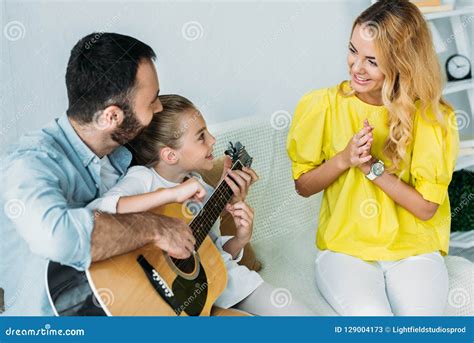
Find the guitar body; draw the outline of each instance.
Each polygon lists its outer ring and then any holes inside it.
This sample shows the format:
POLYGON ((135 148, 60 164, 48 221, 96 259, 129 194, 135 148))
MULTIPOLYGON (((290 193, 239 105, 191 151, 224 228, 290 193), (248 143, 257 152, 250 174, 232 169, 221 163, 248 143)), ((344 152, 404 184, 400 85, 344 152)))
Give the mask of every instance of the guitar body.
MULTIPOLYGON (((227 271, 221 255, 208 235, 213 225, 218 219, 233 194, 232 189, 222 180, 199 212, 193 217, 183 204, 171 204, 155 209, 153 212, 171 217, 179 218, 187 222, 196 240, 195 251, 191 257, 185 260, 174 259, 157 247, 150 244, 131 252, 93 263, 87 272, 79 271, 71 267, 50 261, 47 268, 45 278, 47 292, 54 314, 61 316, 210 316, 213 304, 227 286, 227 271)), ((231 156, 233 161, 232 170, 240 169, 244 166, 250 167, 252 159, 245 150, 244 146, 239 142, 234 145, 230 142, 225 154, 231 156)), ((212 314, 229 315, 243 315, 229 310, 218 309, 214 307, 212 314)))
MULTIPOLYGON (((227 271, 220 254, 211 239, 207 236, 190 262, 186 260, 174 260, 156 246, 150 244, 129 253, 117 256, 92 264, 87 274, 95 296, 107 314, 115 316, 206 316, 210 315, 212 305, 224 290, 227 283, 227 271), (159 275, 156 279, 164 282, 154 285, 138 260, 143 257, 159 275), (180 261, 187 261, 195 266, 184 271, 179 268, 180 261), (157 291, 156 286, 162 290, 168 288, 172 292, 161 294, 157 291), (167 293, 174 296, 167 297, 167 293)), ((185 220, 182 204, 170 204, 155 210, 154 212, 185 220)))

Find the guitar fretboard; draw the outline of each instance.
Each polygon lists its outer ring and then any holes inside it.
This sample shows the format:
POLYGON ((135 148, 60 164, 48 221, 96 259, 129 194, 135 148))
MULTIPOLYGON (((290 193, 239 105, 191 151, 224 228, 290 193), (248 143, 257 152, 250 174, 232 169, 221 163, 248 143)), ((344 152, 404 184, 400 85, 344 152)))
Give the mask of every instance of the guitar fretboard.
MULTIPOLYGON (((189 225, 191 228, 196 241, 195 248, 196 252, 205 239, 227 204, 233 195, 233 191, 223 179, 205 204, 197 216, 192 221, 189 225)), ((242 170, 242 165, 238 159, 231 168, 233 170, 242 170)))

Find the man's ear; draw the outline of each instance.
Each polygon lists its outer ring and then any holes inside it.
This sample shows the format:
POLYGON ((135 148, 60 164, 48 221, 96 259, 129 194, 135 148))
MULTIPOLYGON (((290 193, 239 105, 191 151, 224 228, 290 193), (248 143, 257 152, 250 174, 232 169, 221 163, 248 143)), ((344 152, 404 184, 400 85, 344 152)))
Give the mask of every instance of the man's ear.
POLYGON ((123 110, 119 107, 115 105, 112 105, 107 107, 95 118, 94 123, 97 129, 101 130, 105 130, 109 129, 114 130, 122 123, 124 119, 124 115, 123 110))
POLYGON ((177 163, 178 163, 179 159, 178 153, 173 149, 169 147, 165 147, 160 149, 160 160, 168 164, 173 165, 177 163))

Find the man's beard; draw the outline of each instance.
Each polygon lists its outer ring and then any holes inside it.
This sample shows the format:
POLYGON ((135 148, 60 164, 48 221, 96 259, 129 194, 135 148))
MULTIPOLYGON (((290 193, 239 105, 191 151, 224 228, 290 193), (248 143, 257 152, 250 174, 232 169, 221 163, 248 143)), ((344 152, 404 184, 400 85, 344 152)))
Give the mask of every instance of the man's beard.
POLYGON ((123 109, 124 113, 124 120, 116 130, 111 134, 111 138, 120 145, 124 145, 132 140, 140 134, 146 127, 146 126, 140 123, 136 116, 135 111, 128 109, 123 109))

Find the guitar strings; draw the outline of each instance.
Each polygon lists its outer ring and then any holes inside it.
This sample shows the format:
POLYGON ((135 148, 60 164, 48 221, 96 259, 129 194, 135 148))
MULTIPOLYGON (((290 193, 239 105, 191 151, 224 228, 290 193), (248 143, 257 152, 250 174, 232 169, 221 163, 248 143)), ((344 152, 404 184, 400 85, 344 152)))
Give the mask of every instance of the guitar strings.
MULTIPOLYGON (((196 225, 202 224, 203 231, 197 233, 195 227, 192 234, 196 237, 195 251, 197 251, 202 243, 204 241, 215 222, 219 217, 222 211, 218 212, 210 206, 210 212, 214 214, 213 217, 203 210, 205 209, 208 210, 205 205, 201 211, 190 224, 191 228, 192 228, 196 225)), ((214 202, 213 198, 217 197, 219 199, 216 201, 221 201, 220 205, 223 211, 225 206, 230 199, 233 194, 232 190, 224 181, 214 192, 206 204, 214 202)), ((194 265, 194 257, 190 257, 187 259, 173 259, 176 266, 181 270, 181 267, 190 266, 190 264, 194 265)))
MULTIPOLYGON (((231 199, 233 192, 229 185, 223 180, 200 211, 194 218, 189 225, 193 230, 193 234, 196 238, 195 251, 197 251, 208 235, 214 224, 221 214, 229 200, 231 199), (219 211, 215 208, 208 206, 212 203, 218 204, 219 211), (196 225, 201 225, 200 229, 195 228, 196 225)), ((171 258, 176 266, 180 269, 184 267, 194 267, 194 255, 186 259, 177 259, 171 258)), ((245 164, 238 159, 231 168, 233 170, 241 170, 245 164)), ((248 156, 244 160, 249 161, 248 156)))
MULTIPOLYGON (((202 221, 212 222, 210 227, 205 227, 203 233, 194 232, 196 233, 196 238, 203 240, 207 237, 208 234, 214 224, 215 220, 219 217, 233 194, 232 190, 224 180, 217 188, 213 193, 208 201, 197 216, 193 220, 190 224, 190 226, 194 226, 196 222, 200 221, 202 226, 206 223, 202 223, 202 221), (216 203, 221 207, 217 211, 216 208, 210 207, 206 207, 211 203, 216 203), (216 197, 219 200, 215 200, 216 197), (203 211, 205 207, 206 211, 203 211)), ((238 161, 232 166, 232 170, 241 169, 242 167, 242 162, 238 161), (240 162, 240 166, 236 163, 240 162)), ((199 245, 196 247, 199 248, 199 245)))

